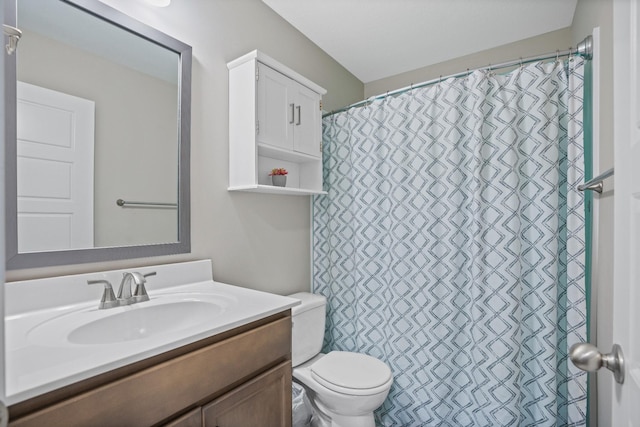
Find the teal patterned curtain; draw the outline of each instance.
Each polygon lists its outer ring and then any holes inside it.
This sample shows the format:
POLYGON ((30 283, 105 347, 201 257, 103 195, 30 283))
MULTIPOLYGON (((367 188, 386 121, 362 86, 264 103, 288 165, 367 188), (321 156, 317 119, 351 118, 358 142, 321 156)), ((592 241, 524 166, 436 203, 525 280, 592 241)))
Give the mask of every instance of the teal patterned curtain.
POLYGON ((477 71, 464 78, 451 79, 327 117, 324 121, 324 181, 327 194, 313 198, 313 230, 314 291, 329 298, 325 349, 362 352, 381 359, 391 367, 395 381, 387 400, 375 415, 379 426, 586 426, 586 375, 567 363, 568 346, 586 339, 585 272, 585 218, 582 194, 574 189, 584 178, 582 111, 584 61, 577 58, 565 62, 533 63, 503 75, 477 71))

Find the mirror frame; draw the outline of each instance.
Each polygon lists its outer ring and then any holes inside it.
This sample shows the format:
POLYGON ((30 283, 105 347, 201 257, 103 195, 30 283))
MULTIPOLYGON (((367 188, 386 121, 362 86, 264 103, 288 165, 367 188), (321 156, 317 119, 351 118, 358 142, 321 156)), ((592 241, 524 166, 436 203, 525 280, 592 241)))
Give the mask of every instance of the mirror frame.
MULTIPOLYGON (((170 243, 115 247, 104 247, 68 250, 18 253, 17 221, 17 114, 16 85, 17 75, 15 54, 5 56, 5 164, 6 182, 5 186, 6 268, 10 270, 98 262, 186 253, 191 252, 190 233, 190 137, 192 48, 185 44, 104 4, 98 0, 59 0, 174 52, 179 55, 179 101, 178 142, 179 146, 178 167, 178 241, 170 243)), ((6 0, 5 5, 5 23, 16 27, 17 0, 6 0)))

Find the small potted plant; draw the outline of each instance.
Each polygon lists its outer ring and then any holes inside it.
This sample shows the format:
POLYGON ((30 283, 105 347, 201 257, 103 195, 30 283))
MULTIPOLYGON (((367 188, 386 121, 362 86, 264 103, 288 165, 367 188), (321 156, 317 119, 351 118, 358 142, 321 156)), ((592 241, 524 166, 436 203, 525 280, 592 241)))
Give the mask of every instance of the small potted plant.
POLYGON ((272 183, 274 186, 285 187, 286 185, 286 180, 288 172, 285 168, 274 168, 269 175, 272 179, 272 183))

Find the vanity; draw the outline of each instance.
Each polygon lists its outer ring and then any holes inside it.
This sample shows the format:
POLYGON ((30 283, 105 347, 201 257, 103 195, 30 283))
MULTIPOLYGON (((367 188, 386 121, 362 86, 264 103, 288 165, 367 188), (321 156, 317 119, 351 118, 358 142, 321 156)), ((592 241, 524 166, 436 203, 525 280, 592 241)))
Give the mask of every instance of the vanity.
POLYGON ((190 426, 286 426, 291 424, 291 325, 290 308, 300 303, 294 299, 219 283, 212 280, 210 260, 138 268, 134 270, 142 274, 157 272, 146 282, 150 301, 126 306, 99 310, 98 306, 102 289, 85 284, 89 280, 102 279, 117 284, 126 270, 119 270, 10 283, 6 285, 7 393, 11 426, 61 426, 84 425, 142 426, 147 425, 190 426), (53 287, 60 292, 43 292, 53 287))

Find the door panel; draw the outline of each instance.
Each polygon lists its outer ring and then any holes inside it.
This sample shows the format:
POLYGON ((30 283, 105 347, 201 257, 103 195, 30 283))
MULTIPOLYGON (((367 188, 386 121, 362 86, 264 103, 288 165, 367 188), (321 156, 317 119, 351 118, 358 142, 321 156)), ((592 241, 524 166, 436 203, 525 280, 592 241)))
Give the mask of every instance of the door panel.
POLYGON ((93 248, 94 136, 94 102, 55 91, 24 83, 18 81, 17 92, 17 137, 18 251, 25 252, 87 248, 93 248))
POLYGON ((638 26, 638 0, 613 1, 614 23, 614 150, 615 161, 614 232, 613 340, 623 348, 626 369, 624 384, 614 384, 612 400, 612 426, 640 426, 640 341, 640 312, 637 308, 640 304, 640 221, 640 128, 640 85, 638 48, 640 41, 638 26))
POLYGON ((294 150, 296 151, 315 156, 320 156, 321 152, 320 146, 321 140, 321 131, 317 127, 321 125, 320 112, 320 95, 303 86, 298 86, 294 127, 294 150))
POLYGON ((294 101, 292 91, 292 80, 267 66, 259 64, 259 74, 257 95, 258 99, 258 130, 257 139, 259 143, 263 143, 289 150, 293 149, 293 140, 292 125, 294 118, 294 101))
POLYGON ((245 427, 250 426, 273 427, 290 427, 292 421, 291 410, 292 406, 291 385, 291 377, 292 367, 290 362, 286 362, 235 389, 203 408, 204 427, 245 427))

